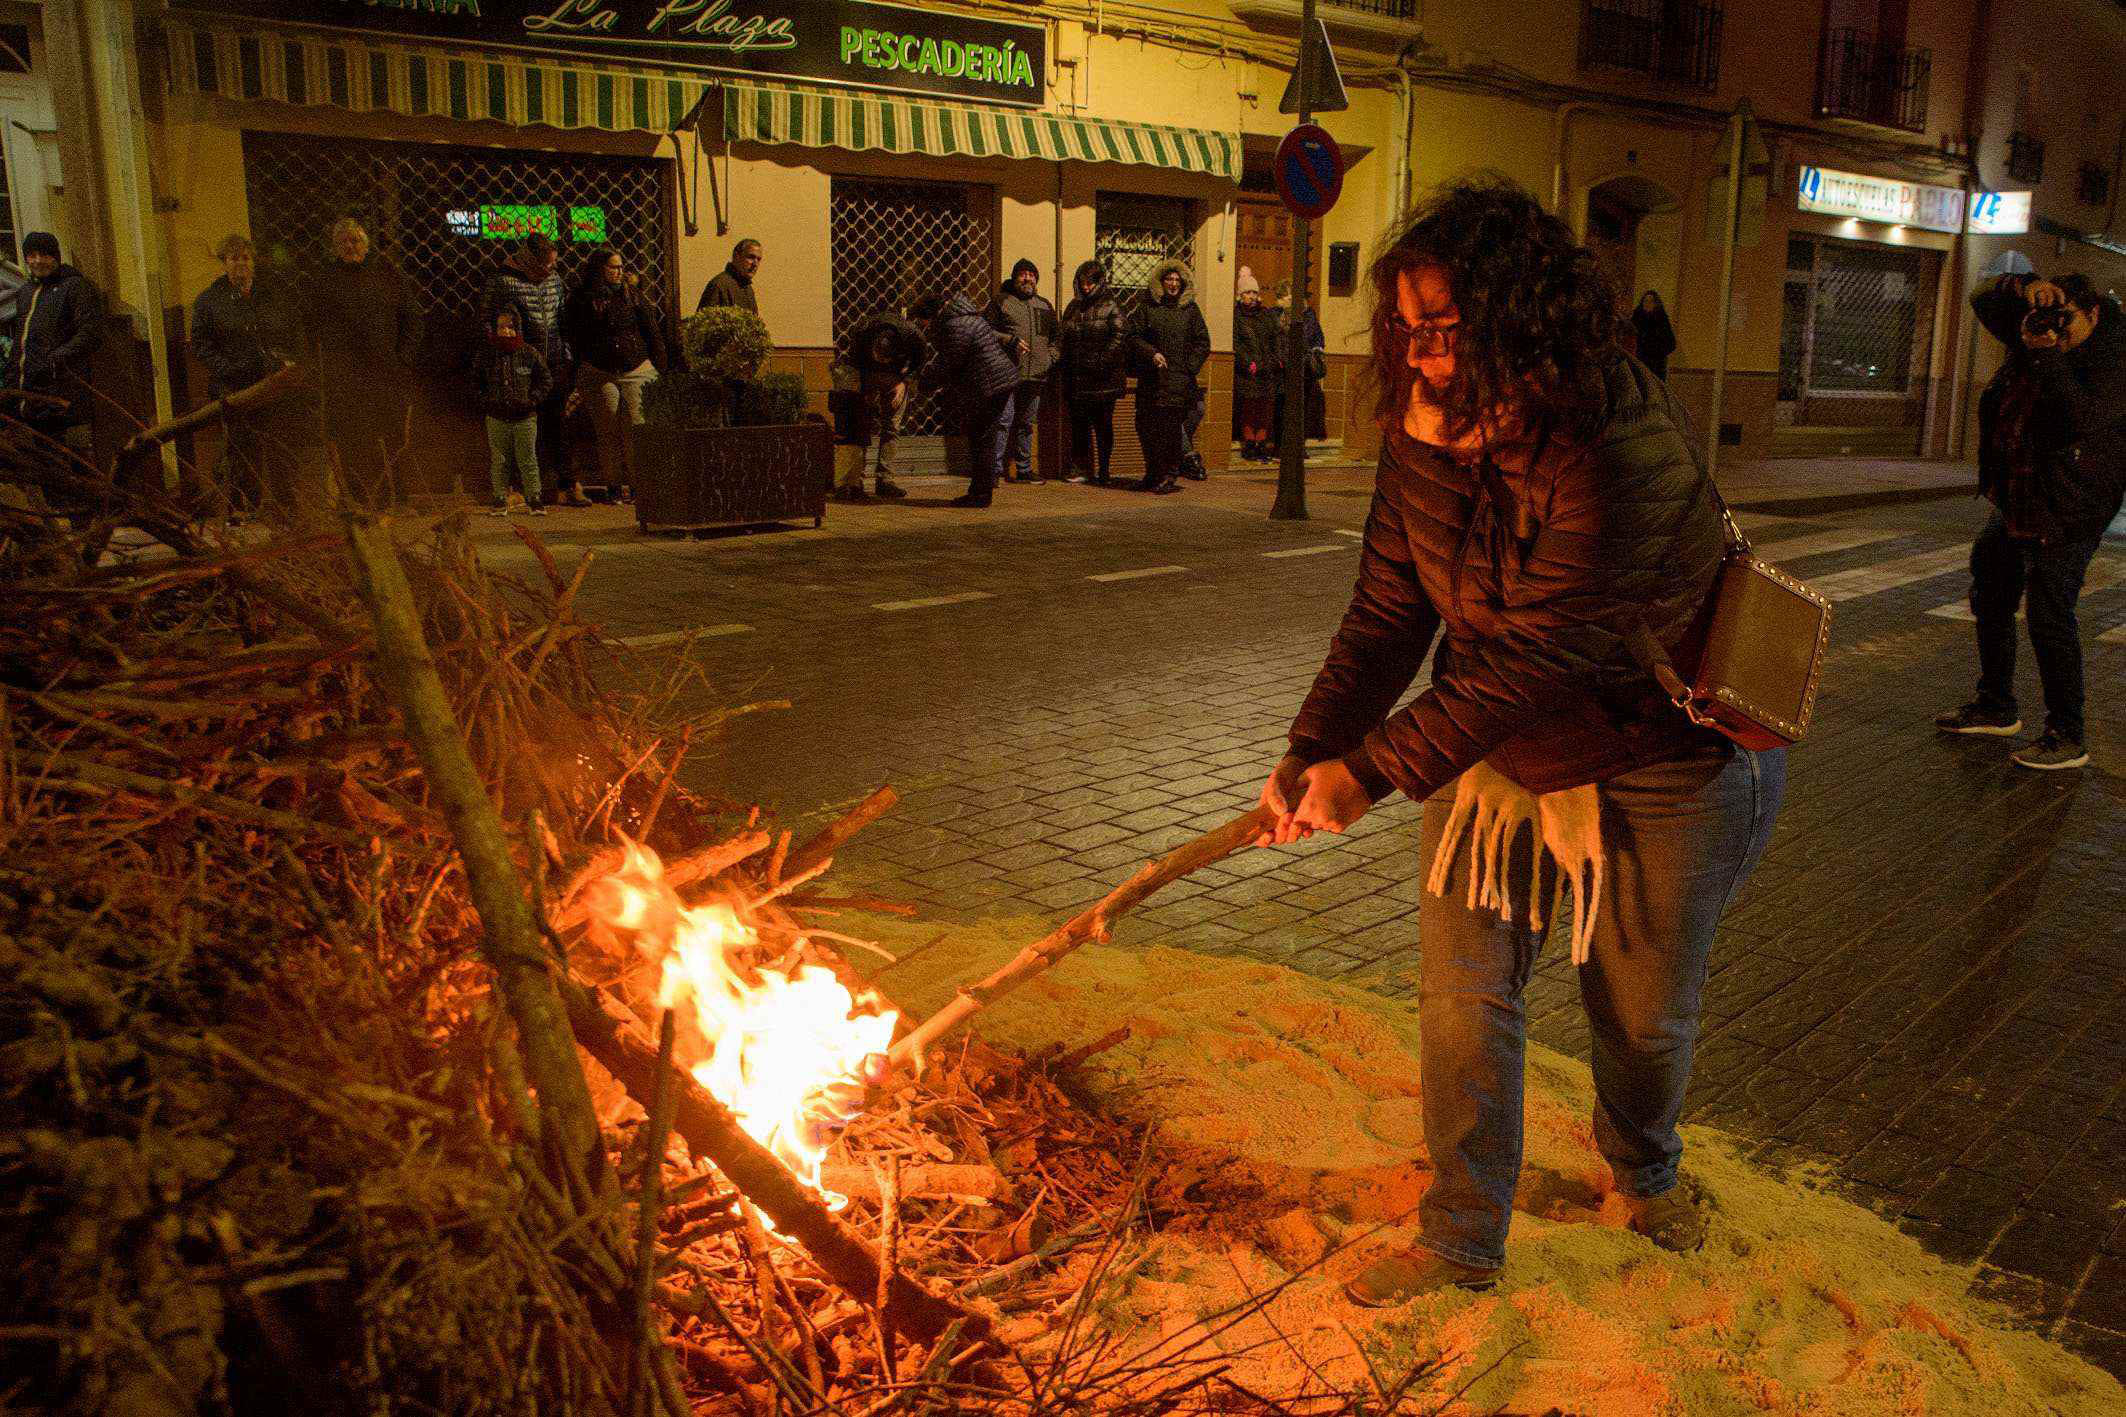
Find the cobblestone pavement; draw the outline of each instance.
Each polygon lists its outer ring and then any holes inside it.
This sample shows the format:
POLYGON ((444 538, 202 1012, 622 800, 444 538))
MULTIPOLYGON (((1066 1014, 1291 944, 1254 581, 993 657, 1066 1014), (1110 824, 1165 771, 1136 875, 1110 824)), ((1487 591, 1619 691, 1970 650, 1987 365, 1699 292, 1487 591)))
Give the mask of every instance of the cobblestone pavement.
MULTIPOLYGON (((1821 1165, 1836 1185, 1957 1261, 1980 1261, 1978 1284, 2123 1376, 2126 1372, 2126 706, 2126 536, 2107 543, 2083 605, 2095 767, 2050 775, 2013 769, 2001 740, 1940 740, 1928 719, 1966 696, 1976 667, 1960 600, 1976 505, 1960 498, 1857 508, 1817 497, 1745 515, 1764 552, 1840 598, 1816 732, 1792 757, 1789 797, 1772 849, 1720 930, 1689 1117, 1741 1133, 1773 1161, 1821 1165)), ((904 806, 852 846, 842 863, 866 883, 945 920, 995 912, 1059 921, 1145 860, 1249 806, 1351 587, 1368 488, 1359 472, 1315 476, 1309 523, 1267 522, 1268 484, 1225 478, 1165 500, 1060 486, 1004 489, 994 514, 836 508, 830 529, 697 541, 649 541, 580 513, 538 524, 559 550, 606 543, 581 596, 588 613, 658 657, 687 652, 711 679, 715 703, 789 698, 790 711, 746 716, 694 762, 699 784, 795 816, 832 811, 886 780, 902 789, 904 806), (667 642, 688 627, 705 631, 688 649, 667 642)), ((1118 938, 1272 960, 1401 995, 1414 994, 1417 809, 1403 801, 1376 810, 1347 838, 1241 855, 1170 888, 1123 925, 1118 938)), ((1555 941, 1526 994, 1533 1037, 1584 1058, 1588 1040, 1570 964, 1555 941)), ((2026 719, 2040 701, 2025 651, 2026 719)))

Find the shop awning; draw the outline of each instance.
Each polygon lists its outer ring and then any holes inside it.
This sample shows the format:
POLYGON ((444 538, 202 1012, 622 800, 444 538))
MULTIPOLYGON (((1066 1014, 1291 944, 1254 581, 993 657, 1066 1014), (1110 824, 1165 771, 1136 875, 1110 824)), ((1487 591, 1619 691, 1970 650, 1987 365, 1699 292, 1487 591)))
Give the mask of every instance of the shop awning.
POLYGON ((730 83, 723 86, 724 135, 730 140, 945 157, 982 157, 1107 162, 1152 166, 1234 180, 1239 176, 1240 139, 1235 133, 1052 114, 990 106, 951 104, 907 97, 821 89, 730 83))
POLYGON ((261 31, 235 32, 165 20, 175 90, 237 100, 261 100, 428 117, 495 121, 513 125, 664 133, 676 128, 712 85, 708 79, 578 65, 526 56, 471 55, 342 37, 261 31))

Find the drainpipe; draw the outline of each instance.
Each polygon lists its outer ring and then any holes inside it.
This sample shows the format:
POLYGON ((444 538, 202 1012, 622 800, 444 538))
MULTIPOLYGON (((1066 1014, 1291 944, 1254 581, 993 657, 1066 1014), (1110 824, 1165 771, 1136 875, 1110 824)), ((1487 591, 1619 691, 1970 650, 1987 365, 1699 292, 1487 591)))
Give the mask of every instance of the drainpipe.
POLYGON ((1412 181, 1412 130, 1414 119, 1414 98, 1412 77, 1403 66, 1410 49, 1418 41, 1412 40, 1398 53, 1393 71, 1397 86, 1397 141, 1393 179, 1392 202, 1392 220, 1399 222, 1410 205, 1412 181))
POLYGON ((1567 153, 1571 118, 1577 113, 1597 107, 1594 103, 1578 100, 1562 103, 1554 112, 1553 125, 1553 172, 1551 206, 1553 214, 1567 221, 1568 226, 1575 226, 1566 214, 1565 205, 1567 186, 1567 153))

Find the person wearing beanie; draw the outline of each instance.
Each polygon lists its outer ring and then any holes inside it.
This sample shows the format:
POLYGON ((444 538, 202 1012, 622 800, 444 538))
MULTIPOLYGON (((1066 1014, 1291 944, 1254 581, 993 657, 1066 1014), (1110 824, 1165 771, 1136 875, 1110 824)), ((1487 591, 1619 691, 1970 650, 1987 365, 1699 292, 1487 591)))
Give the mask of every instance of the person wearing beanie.
POLYGON ((1234 376, 1234 420, 1244 459, 1251 462, 1272 460, 1271 440, 1277 389, 1282 378, 1281 323, 1276 312, 1262 304, 1260 284, 1248 268, 1242 267, 1236 280, 1236 302, 1233 324, 1234 376))
POLYGON ((27 291, 17 296, 17 312, 10 326, 11 341, 5 380, 7 387, 44 397, 12 400, 19 417, 35 431, 77 447, 85 447, 91 402, 90 363, 104 335, 105 306, 101 292, 84 274, 62 261, 60 244, 53 234, 39 231, 26 234, 20 247, 30 279, 27 291))
POLYGON ((1039 269, 1031 260, 1022 258, 1014 264, 1011 275, 986 313, 992 325, 1014 344, 1020 377, 1013 395, 1004 469, 1006 480, 1030 482, 1042 480, 1035 467, 1033 438, 1043 390, 1054 363, 1058 320, 1052 304, 1037 293, 1039 269))

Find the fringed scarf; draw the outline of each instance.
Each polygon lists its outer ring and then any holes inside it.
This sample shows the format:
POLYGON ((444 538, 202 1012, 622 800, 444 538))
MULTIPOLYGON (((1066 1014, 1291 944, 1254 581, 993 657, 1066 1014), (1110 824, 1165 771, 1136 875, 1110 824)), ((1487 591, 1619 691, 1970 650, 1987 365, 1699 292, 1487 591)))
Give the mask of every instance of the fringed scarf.
POLYGON ((1539 857, 1530 878, 1529 927, 1539 934, 1555 912, 1561 879, 1570 882, 1575 907, 1570 955, 1575 966, 1586 963, 1601 899, 1604 870, 1597 788, 1592 784, 1537 796, 1481 761, 1463 774, 1426 885, 1431 894, 1444 897, 1463 830, 1469 832, 1468 909, 1494 909, 1503 921, 1514 924, 1517 911, 1509 883, 1509 857, 1524 825, 1534 827, 1535 839, 1559 869, 1545 886, 1539 857))

